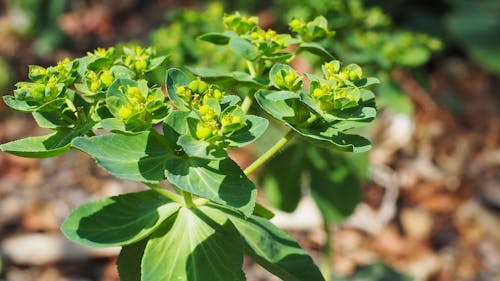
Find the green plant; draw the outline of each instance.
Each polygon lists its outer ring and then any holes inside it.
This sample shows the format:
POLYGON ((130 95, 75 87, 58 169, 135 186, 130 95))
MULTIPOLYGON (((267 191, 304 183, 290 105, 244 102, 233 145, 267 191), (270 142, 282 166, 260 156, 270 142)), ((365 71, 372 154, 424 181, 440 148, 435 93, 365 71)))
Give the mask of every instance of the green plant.
MULTIPOLYGON (((355 64, 343 65, 317 42, 331 35, 325 18, 319 17, 310 22, 292 22, 293 36, 259 28, 257 18, 234 13, 224 17, 225 32, 204 34, 199 39, 220 45, 225 45, 248 65, 248 71, 235 71, 202 67, 169 68, 166 72, 167 99, 160 88, 144 79, 145 75, 166 62, 166 56, 157 56, 152 48, 99 49, 75 60, 65 60, 51 67, 30 66, 29 77, 31 82, 19 82, 13 96, 4 96, 5 104, 16 110, 31 113, 40 127, 52 129, 52 134, 17 140, 0 145, 2 151, 25 157, 54 157, 75 147, 93 157, 99 166, 115 177, 144 183, 149 190, 116 196, 86 203, 72 212, 62 226, 63 233, 74 242, 93 247, 123 246, 117 264, 122 280, 246 280, 242 270, 243 254, 248 255, 272 273, 285 280, 325 280, 313 261, 293 239, 268 221, 273 213, 256 203, 256 187, 248 176, 274 156, 296 135, 308 141, 308 146, 320 146, 344 151, 363 152, 370 148, 370 142, 361 136, 348 133, 350 129, 367 125, 376 115, 374 94, 367 88, 377 83, 377 79, 364 76, 361 68, 355 64), (268 119, 250 113, 261 113, 255 105, 255 100, 270 116, 289 127, 286 134, 243 171, 228 155, 227 150, 248 145, 264 134, 268 124, 268 119), (317 73, 300 74, 287 63, 303 52, 314 53, 326 59, 317 73), (95 136, 95 130, 105 131, 95 136)), ((335 167, 336 163, 318 164, 314 171, 320 172, 335 167)))
POLYGON ((64 34, 60 29, 58 24, 60 15, 63 13, 67 5, 67 0, 7 0, 6 5, 9 12, 15 20, 12 24, 13 29, 25 38, 34 38, 34 52, 39 56, 45 56, 52 52, 56 46, 62 43, 64 39, 64 34))

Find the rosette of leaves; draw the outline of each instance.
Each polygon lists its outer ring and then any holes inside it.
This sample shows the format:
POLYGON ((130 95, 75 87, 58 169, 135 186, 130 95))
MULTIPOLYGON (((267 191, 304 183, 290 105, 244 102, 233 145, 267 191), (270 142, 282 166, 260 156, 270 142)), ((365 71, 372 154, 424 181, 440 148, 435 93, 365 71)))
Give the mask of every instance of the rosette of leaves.
POLYGON ((321 143, 332 145, 341 150, 355 152, 364 152, 371 148, 369 141, 358 135, 345 133, 349 130, 366 125, 376 117, 376 111, 373 93, 366 87, 378 83, 378 79, 362 77, 362 71, 359 66, 351 64, 340 70, 340 64, 337 60, 323 64, 322 76, 308 74, 307 76, 310 81, 309 89, 291 90, 301 84, 302 78, 290 66, 282 64, 275 64, 268 74, 273 88, 257 91, 255 97, 261 107, 268 113, 277 119, 284 122, 295 131, 308 139, 321 143))

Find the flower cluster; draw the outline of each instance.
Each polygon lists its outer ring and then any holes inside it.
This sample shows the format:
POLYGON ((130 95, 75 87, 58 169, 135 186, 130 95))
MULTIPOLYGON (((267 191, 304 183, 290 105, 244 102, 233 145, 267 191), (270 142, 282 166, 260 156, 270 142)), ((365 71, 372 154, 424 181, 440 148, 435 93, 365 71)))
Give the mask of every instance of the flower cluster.
POLYGON ((194 112, 195 121, 193 121, 194 126, 193 134, 196 139, 202 140, 214 143, 226 137, 242 128, 246 125, 245 121, 246 117, 240 107, 233 104, 227 104, 223 98, 227 96, 221 89, 213 84, 208 84, 200 79, 196 79, 183 86, 175 86, 176 93, 192 112, 194 112))
POLYGON ((356 82, 362 78, 362 70, 357 64, 350 64, 341 69, 339 61, 333 60, 322 65, 323 79, 317 79, 312 81, 310 86, 309 93, 317 103, 321 109, 325 111, 340 110, 350 108, 357 106, 360 99, 360 91, 356 85, 356 82))
POLYGON ((314 20, 307 22, 302 19, 294 19, 291 21, 289 23, 290 30, 295 33, 298 34, 303 41, 308 42, 320 40, 333 36, 335 32, 328 30, 328 21, 322 16, 317 16, 314 20))
POLYGON ((191 108, 196 109, 203 105, 208 99, 213 98, 218 101, 220 101, 222 97, 222 93, 220 89, 214 85, 210 85, 205 82, 198 79, 190 82, 187 86, 177 86, 177 93, 187 105, 191 108))
MULTIPOLYGON (((131 48, 125 47, 119 50, 113 48, 101 48, 89 53, 84 57, 72 60, 64 59, 55 65, 46 68, 34 65, 30 66, 28 76, 31 82, 19 82, 13 96, 4 97, 5 102, 14 109, 27 112, 38 112, 37 117, 39 122, 41 113, 55 112, 49 125, 52 129, 62 125, 69 127, 82 125, 91 119, 98 124, 104 119, 111 118, 117 118, 125 123, 129 123, 133 120, 140 120, 142 124, 149 122, 149 127, 153 121, 164 115, 168 111, 163 92, 157 87, 150 88, 145 80, 140 80, 145 74, 165 62, 166 57, 156 57, 153 49, 137 47, 131 48)), ((148 126, 142 126, 145 130, 148 126)))
POLYGON ((235 12, 235 13, 229 15, 225 15, 223 18, 223 22, 226 29, 229 30, 236 32, 236 34, 241 35, 245 34, 258 27, 258 18, 254 16, 250 17, 245 16, 240 14, 239 12, 235 12))

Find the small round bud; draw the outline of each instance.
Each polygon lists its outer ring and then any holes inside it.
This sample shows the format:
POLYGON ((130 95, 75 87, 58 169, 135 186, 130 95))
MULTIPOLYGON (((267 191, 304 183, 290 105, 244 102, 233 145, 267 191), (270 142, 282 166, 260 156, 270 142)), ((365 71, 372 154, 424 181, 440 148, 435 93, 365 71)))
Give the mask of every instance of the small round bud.
POLYGON ((205 139, 211 136, 212 134, 212 130, 210 127, 210 126, 203 125, 199 125, 197 128, 196 132, 196 136, 200 139, 205 139))

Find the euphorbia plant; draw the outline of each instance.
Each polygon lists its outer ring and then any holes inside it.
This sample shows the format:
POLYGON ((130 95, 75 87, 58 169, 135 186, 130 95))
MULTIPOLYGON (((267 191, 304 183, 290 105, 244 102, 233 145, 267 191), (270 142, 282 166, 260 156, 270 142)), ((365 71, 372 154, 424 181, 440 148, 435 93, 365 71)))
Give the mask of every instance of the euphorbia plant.
POLYGON ((320 17, 310 23, 295 18, 291 25, 296 36, 259 28, 257 19, 236 13, 224 17, 226 32, 205 34, 199 39, 226 46, 248 64, 248 72, 194 67, 171 68, 166 71, 166 98, 160 87, 145 80, 146 74, 166 62, 166 57, 158 57, 152 49, 137 48, 118 50, 113 48, 99 49, 73 61, 65 60, 52 67, 30 66, 29 82, 18 82, 14 95, 4 97, 6 104, 19 111, 31 113, 39 126, 54 130, 52 134, 13 141, 2 145, 3 151, 26 157, 51 157, 64 153, 72 147, 89 154, 99 166, 115 177, 144 183, 149 190, 110 197, 87 203, 74 210, 62 225, 62 232, 71 240, 84 245, 96 247, 122 246, 117 266, 123 280, 246 280, 242 269, 243 255, 248 255, 272 273, 284 280, 324 280, 314 262, 293 239, 268 221, 272 213, 256 202, 256 187, 248 176, 273 156, 296 135, 308 140, 310 146, 325 146, 345 151, 362 152, 371 146, 362 136, 345 133, 350 129, 366 124, 375 117, 374 95, 366 88, 378 81, 373 78, 365 78, 360 67, 354 64, 343 66, 315 41, 322 40, 331 35, 325 19, 320 17), (264 133, 268 125, 267 118, 249 113, 257 113, 255 100, 265 112, 291 129, 244 171, 228 155, 226 150, 249 145, 264 133), (320 55, 326 59, 320 71, 303 75, 289 65, 290 61, 303 51, 320 55))

